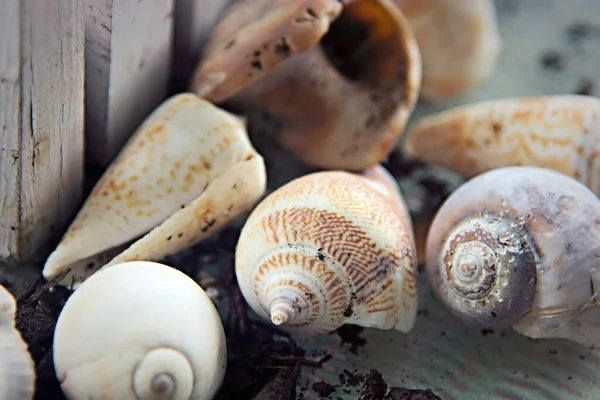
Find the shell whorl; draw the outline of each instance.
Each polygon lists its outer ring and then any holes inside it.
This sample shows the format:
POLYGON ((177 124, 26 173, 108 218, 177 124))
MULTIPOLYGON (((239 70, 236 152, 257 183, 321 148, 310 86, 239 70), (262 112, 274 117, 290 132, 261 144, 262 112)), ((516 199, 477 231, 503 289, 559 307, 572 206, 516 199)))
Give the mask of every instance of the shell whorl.
POLYGON ((535 293, 536 269, 536 255, 524 229, 519 221, 506 214, 478 213, 468 217, 454 225, 442 246, 442 250, 439 254, 437 277, 442 288, 439 292, 443 301, 452 312, 468 322, 491 328, 508 328, 518 321, 530 310, 535 293))
POLYGON ((135 369, 133 377, 133 385, 134 391, 138 399, 143 400, 164 400, 189 399, 192 393, 194 381, 194 373, 192 365, 186 356, 177 350, 169 348, 159 348, 148 351, 135 369))
POLYGON ((242 230, 236 253, 236 272, 243 296, 256 313, 286 329, 306 333, 328 333, 345 323, 389 329, 396 329, 407 332, 412 328, 416 314, 415 260, 412 236, 391 203, 367 184, 364 177, 350 173, 329 171, 307 175, 283 186, 270 195, 255 208, 242 230))

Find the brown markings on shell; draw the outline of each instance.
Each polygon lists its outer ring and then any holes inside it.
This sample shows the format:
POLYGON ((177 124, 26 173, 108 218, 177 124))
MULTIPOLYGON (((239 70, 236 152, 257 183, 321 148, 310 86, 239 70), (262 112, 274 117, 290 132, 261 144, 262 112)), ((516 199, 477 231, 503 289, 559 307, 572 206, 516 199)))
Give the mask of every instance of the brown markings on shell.
MULTIPOLYGON (((330 313, 337 316, 341 316, 346 308, 348 300, 351 296, 346 291, 339 277, 336 277, 335 272, 330 269, 325 262, 319 260, 314 257, 304 253, 294 252, 272 253, 258 268, 254 276, 254 295, 258 298, 262 297, 260 291, 265 289, 260 284, 271 274, 278 269, 293 265, 303 266, 302 273, 319 279, 323 286, 324 294, 327 300, 330 313)), ((313 304, 311 316, 307 320, 302 323, 293 323, 294 326, 304 326, 309 325, 315 322, 321 310, 321 306, 317 301, 317 296, 307 295, 304 300, 313 304)), ((296 287, 305 293, 311 293, 311 289, 307 286, 296 280, 279 280, 278 284, 296 287)), ((261 304, 266 314, 269 315, 268 304, 261 304)))
MULTIPOLYGON (((469 178, 492 169, 509 166, 527 165, 543 167, 563 173, 587 184, 582 173, 570 159, 569 149, 579 157, 591 161, 592 148, 586 147, 585 136, 594 133, 588 131, 586 117, 593 106, 593 100, 577 96, 552 96, 544 98, 519 98, 472 104, 449 110, 423 119, 408 132, 405 147, 407 154, 423 161, 445 166, 469 178), (565 137, 546 136, 544 126, 548 129, 567 128, 574 133, 565 137), (556 145, 565 150, 561 152, 544 153, 540 151, 556 145), (536 126, 536 131, 528 127, 536 126)), ((588 164, 586 173, 590 173, 588 164)))

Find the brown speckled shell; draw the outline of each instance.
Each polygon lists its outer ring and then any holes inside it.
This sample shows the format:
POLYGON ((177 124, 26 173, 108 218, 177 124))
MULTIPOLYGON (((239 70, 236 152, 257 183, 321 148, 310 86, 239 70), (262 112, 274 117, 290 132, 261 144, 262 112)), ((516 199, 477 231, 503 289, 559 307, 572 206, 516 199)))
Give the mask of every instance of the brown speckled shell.
POLYGON ((286 2, 261 0, 242 2, 220 23, 211 39, 208 51, 200 63, 190 89, 213 102, 230 101, 252 117, 248 121, 260 120, 266 114, 280 123, 275 136, 306 163, 323 168, 359 171, 380 163, 396 144, 417 101, 421 80, 421 58, 416 42, 406 20, 391 0, 357 0, 344 4, 342 11, 339 1, 309 0, 286 2), (340 67, 340 58, 345 59, 345 67, 340 67), (360 37, 361 28, 365 30, 364 37, 360 37))
POLYGON ((554 170, 574 178, 591 188, 596 194, 600 194, 600 99, 589 96, 565 95, 493 100, 459 107, 421 119, 406 135, 403 150, 407 155, 426 162, 443 166, 470 178, 483 172, 502 167, 523 165, 541 167, 554 170))
POLYGON ((410 227, 405 226, 395 206, 403 206, 402 202, 389 201, 366 183, 367 177, 344 172, 320 172, 304 176, 283 186, 263 200, 251 214, 241 233, 236 253, 236 272, 243 296, 255 312, 265 319, 269 319, 268 293, 275 289, 296 291, 299 295, 299 303, 305 304, 304 317, 283 327, 297 332, 312 333, 330 332, 345 323, 408 332, 412 328, 416 315, 417 296, 415 278, 416 258, 410 227))
MULTIPOLYGON (((135 244, 117 260, 124 261, 136 259, 155 260, 195 243, 257 203, 266 190, 266 180, 263 160, 250 143, 243 121, 193 94, 183 93, 168 99, 149 116, 137 130, 116 159, 104 173, 54 252, 49 257, 43 271, 45 277, 49 278, 80 261, 127 243, 161 225, 135 244)), ((92 267, 81 276, 79 268, 62 281, 79 280, 94 272, 92 267)))
POLYGON ((501 39, 493 0, 394 0, 406 16, 418 43, 423 59, 423 79, 421 97, 431 101, 443 101, 463 94, 479 85, 491 77, 496 68, 501 49, 501 39))

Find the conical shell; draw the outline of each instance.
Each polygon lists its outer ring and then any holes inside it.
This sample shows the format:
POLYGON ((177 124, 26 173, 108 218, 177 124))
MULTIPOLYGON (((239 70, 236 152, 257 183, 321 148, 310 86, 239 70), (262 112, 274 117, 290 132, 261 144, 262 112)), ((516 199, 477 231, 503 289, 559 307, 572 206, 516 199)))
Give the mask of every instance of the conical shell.
POLYGON ((491 77, 496 69, 501 50, 501 39, 493 0, 394 0, 406 16, 418 43, 423 59, 423 77, 421 97, 431 101, 442 101, 461 95, 478 86, 491 77))
POLYGON ((242 230, 236 252, 236 273, 242 294, 252 309, 261 317, 278 325, 283 329, 302 334, 327 333, 346 323, 409 332, 414 325, 417 304, 415 251, 410 226, 405 226, 403 218, 406 212, 398 213, 398 207, 406 209, 397 191, 396 200, 384 197, 367 182, 368 177, 340 171, 331 171, 309 174, 290 182, 272 193, 254 209, 242 230))
MULTIPOLYGON (((139 128, 116 159, 102 176, 56 249, 47 260, 43 273, 47 280, 67 268, 79 265, 85 260, 127 243, 152 230, 123 254, 119 260, 145 259, 154 260, 190 246, 237 217, 258 202, 266 189, 266 173, 262 157, 256 152, 248 138, 243 121, 194 95, 185 93, 170 98, 154 111, 139 128)), ((74 269, 62 282, 80 281, 94 271, 74 269)))
POLYGON ((405 18, 391 0, 357 0, 345 3, 332 0, 306 0, 298 1, 261 0, 239 2, 217 27, 210 40, 207 52, 199 65, 190 89, 215 103, 227 101, 235 104, 254 120, 265 120, 265 116, 277 122, 276 135, 279 141, 305 162, 321 168, 360 171, 380 163, 396 144, 417 101, 421 80, 421 59, 417 44, 405 18))
POLYGON ((510 166, 536 166, 554 170, 574 178, 591 188, 596 194, 600 194, 600 140, 600 99, 589 96, 565 95, 493 100, 459 107, 421 119, 407 134, 402 148, 407 155, 425 162, 444 166, 469 178, 489 170, 510 166))
POLYGON ((511 326, 520 333, 533 338, 564 338, 587 345, 600 345, 600 306, 598 296, 600 289, 599 271, 597 258, 600 253, 600 200, 587 187, 565 175, 551 170, 534 167, 520 166, 501 168, 478 175, 456 190, 441 207, 432 224, 427 245, 427 271, 432 286, 439 299, 456 315, 469 322, 485 327, 504 328, 511 326))
POLYGON ((10 292, 0 285, 0 400, 25 400, 32 399, 34 394, 35 375, 34 364, 28 351, 27 344, 23 341, 19 332, 15 326, 16 301, 10 292))
POLYGON ((213 398, 224 378, 227 359, 226 341, 220 317, 211 300, 196 282, 178 270, 159 263, 137 261, 119 264, 96 273, 88 279, 70 296, 60 314, 55 329, 53 347, 54 366, 64 394, 71 400, 103 399, 136 400, 142 399, 209 400, 213 398))

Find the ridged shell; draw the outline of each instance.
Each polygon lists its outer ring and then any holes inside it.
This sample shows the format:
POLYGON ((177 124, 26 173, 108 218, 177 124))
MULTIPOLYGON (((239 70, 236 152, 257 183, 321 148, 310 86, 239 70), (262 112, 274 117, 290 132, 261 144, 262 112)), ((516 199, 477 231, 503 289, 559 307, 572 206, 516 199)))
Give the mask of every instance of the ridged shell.
POLYGON ((176 269, 153 262, 127 262, 97 272, 88 279, 69 297, 58 319, 54 336, 53 351, 55 369, 63 391, 69 400, 103 399, 135 400, 139 399, 208 400, 213 398, 224 378, 227 352, 223 327, 217 310, 202 288, 186 275, 176 269))
MULTIPOLYGON (((416 317, 417 297, 415 278, 416 261, 410 226, 405 226, 397 207, 406 208, 396 191, 397 201, 391 201, 376 191, 366 181, 370 178, 346 172, 330 171, 309 174, 288 183, 271 194, 255 208, 242 230, 236 252, 236 274, 243 295, 250 306, 258 315, 279 325, 286 330, 303 334, 327 333, 346 323, 383 329, 396 329, 407 333, 412 329, 416 317)), ((382 168, 377 174, 386 173, 382 168)))
POLYGON ((0 284, 0 400, 25 400, 32 399, 34 395, 35 386, 35 375, 34 364, 29 353, 27 344, 22 339, 20 333, 15 326, 16 302, 12 294, 0 284))
POLYGON ((483 172, 502 167, 524 165, 551 169, 574 178, 591 188, 596 194, 600 194, 600 140, 600 99, 590 96, 568 95, 548 96, 494 100, 458 107, 421 119, 407 133, 403 149, 406 154, 422 161, 443 166, 470 178, 483 172))
POLYGON ((444 101, 473 89, 491 77, 496 68, 501 49, 501 39, 493 0, 394 0, 406 16, 418 43, 423 59, 423 79, 421 97, 433 101, 444 101))
POLYGON ((360 171, 380 163, 396 144, 417 101, 421 80, 421 59, 417 44, 405 18, 391 0, 358 0, 344 3, 332 0, 309 0, 281 2, 277 0, 239 1, 220 23, 209 42, 205 56, 198 66, 191 89, 208 100, 218 103, 226 101, 234 103, 248 115, 250 123, 258 118, 264 126, 265 115, 276 123, 277 139, 307 163, 323 168, 360 171))
POLYGON ((501 328, 511 324, 520 333, 535 338, 564 338, 588 345, 600 345, 600 304, 596 298, 600 289, 598 258, 600 254, 600 200, 586 186, 563 174, 542 168, 521 166, 496 169, 473 178, 454 192, 441 207, 432 224, 427 243, 427 269, 429 278, 438 297, 454 313, 463 319, 480 325, 501 328), (486 273, 495 279, 479 286, 481 292, 471 300, 460 294, 451 282, 459 282, 463 286, 482 279, 486 273), (505 233, 497 234, 498 224, 503 224, 505 233), (476 224, 479 228, 472 230, 463 229, 476 224), (456 261, 462 252, 462 258, 469 263, 456 261), (462 275, 463 278, 449 278, 452 268, 454 277, 462 275), (478 251, 462 251, 468 246, 478 251), (480 256, 487 252, 488 261, 480 256), (512 291, 512 296, 505 295, 512 291))
POLYGON ((193 94, 183 93, 168 99, 151 114, 138 129, 117 158, 106 171, 95 187, 58 246, 48 259, 42 273, 48 280, 67 268, 83 265, 81 269, 76 268, 63 279, 64 284, 83 280, 110 259, 99 257, 97 264, 92 263, 86 268, 86 260, 116 247, 124 245, 150 231, 116 259, 119 262, 139 259, 156 260, 190 246, 207 237, 254 206, 266 191, 266 173, 263 160, 250 143, 243 121, 193 94))

